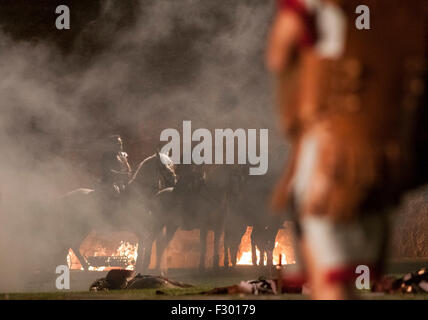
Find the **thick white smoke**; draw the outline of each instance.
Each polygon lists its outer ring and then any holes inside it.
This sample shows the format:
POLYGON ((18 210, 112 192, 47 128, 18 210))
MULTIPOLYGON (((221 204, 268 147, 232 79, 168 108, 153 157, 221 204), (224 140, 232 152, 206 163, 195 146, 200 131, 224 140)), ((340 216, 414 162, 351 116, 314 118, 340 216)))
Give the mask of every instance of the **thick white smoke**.
POLYGON ((134 164, 154 148, 161 129, 180 126, 183 120, 191 120, 197 126, 212 128, 270 128, 270 141, 277 141, 274 131, 275 122, 269 78, 264 69, 263 60, 267 29, 272 15, 273 2, 267 1, 205 1, 181 0, 133 1, 133 7, 127 11, 123 1, 102 1, 102 7, 97 18, 83 25, 82 30, 71 42, 65 52, 41 34, 37 40, 18 40, 0 28, 0 192, 0 292, 26 290, 40 259, 55 246, 56 213, 49 210, 51 203, 66 192, 78 187, 94 187, 97 181, 96 155, 97 139, 104 134, 125 128, 137 153, 129 154, 134 164))

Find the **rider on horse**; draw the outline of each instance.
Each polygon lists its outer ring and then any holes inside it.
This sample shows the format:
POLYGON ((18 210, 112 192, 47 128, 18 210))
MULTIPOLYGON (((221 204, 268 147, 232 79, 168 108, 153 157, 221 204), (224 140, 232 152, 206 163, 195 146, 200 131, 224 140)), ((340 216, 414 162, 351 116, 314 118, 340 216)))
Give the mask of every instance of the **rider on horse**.
POLYGON ((118 135, 111 135, 108 139, 108 143, 106 146, 102 155, 101 166, 102 167, 101 184, 111 186, 113 185, 113 187, 117 193, 119 193, 124 190, 125 186, 129 179, 131 170, 128 163, 128 154, 124 151, 123 146, 123 142, 122 138, 118 135))
POLYGON ((99 187, 101 205, 103 209, 103 213, 111 218, 115 210, 120 203, 120 195, 125 189, 125 187, 130 178, 131 170, 128 161, 128 154, 124 151, 122 138, 118 135, 110 135, 102 147, 103 148, 101 159, 101 177, 99 187))

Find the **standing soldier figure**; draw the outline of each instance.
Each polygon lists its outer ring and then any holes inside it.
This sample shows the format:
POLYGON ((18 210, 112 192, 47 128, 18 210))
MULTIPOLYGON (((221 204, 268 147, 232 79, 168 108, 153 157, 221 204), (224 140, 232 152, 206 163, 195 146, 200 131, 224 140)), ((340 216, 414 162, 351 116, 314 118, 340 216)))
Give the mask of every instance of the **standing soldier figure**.
POLYGON ((273 205, 277 210, 292 209, 295 213, 304 274, 310 284, 312 297, 316 299, 342 299, 351 297, 355 288, 356 266, 363 265, 369 266, 371 276, 377 276, 382 270, 388 236, 388 211, 397 206, 403 193, 428 181, 427 170, 421 168, 427 156, 415 153, 423 143, 417 132, 421 127, 420 113, 426 116, 426 106, 422 106, 425 95, 427 22, 426 0, 407 1, 397 0, 382 1, 368 0, 279 0, 279 8, 271 32, 267 58, 268 66, 278 79, 278 99, 284 130, 294 149, 283 177, 277 187, 273 197, 273 205), (359 30, 354 23, 360 14, 356 14, 356 8, 362 3, 370 10, 370 29, 359 30))

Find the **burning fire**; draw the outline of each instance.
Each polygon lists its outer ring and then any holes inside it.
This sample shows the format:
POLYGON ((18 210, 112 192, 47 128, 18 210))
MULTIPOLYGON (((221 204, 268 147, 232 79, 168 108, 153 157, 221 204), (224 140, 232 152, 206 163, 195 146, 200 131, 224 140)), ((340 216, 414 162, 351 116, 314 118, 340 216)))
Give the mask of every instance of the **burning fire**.
MULTIPOLYGON (((119 246, 116 251, 116 252, 109 256, 105 252, 105 250, 95 252, 94 257, 101 256, 107 257, 106 261, 110 263, 111 257, 126 257, 127 265, 125 268, 127 270, 134 270, 135 266, 135 262, 137 261, 138 251, 138 244, 134 245, 128 242, 121 241, 119 246)), ((113 269, 121 267, 104 267, 106 266, 99 267, 94 267, 90 266, 89 269, 91 271, 101 271, 113 269)))
MULTIPOLYGON (((80 248, 80 251, 90 266, 88 270, 97 271, 101 271, 119 268, 131 270, 135 270, 138 253, 138 239, 134 234, 126 232, 107 232, 103 233, 94 231, 84 240, 80 248)), ((198 265, 200 256, 199 247, 199 231, 179 231, 175 235, 165 252, 161 266, 166 265, 170 268, 192 268, 198 265)), ((285 223, 283 228, 280 229, 275 240, 275 247, 273 253, 273 264, 278 265, 293 264, 295 259, 293 247, 293 240, 291 234, 291 229, 293 226, 289 223, 285 223)), ((237 265, 252 265, 252 257, 250 236, 252 231, 252 227, 248 227, 241 241, 238 254, 237 265)), ((71 249, 67 257, 69 269, 78 270, 83 270, 79 260, 71 249)), ((207 239, 207 255, 206 264, 209 265, 213 260, 214 235, 212 232, 207 239)), ((264 265, 267 265, 267 257, 261 257, 260 251, 256 249, 257 263, 262 259, 264 265)), ((152 255, 149 268, 153 268, 155 263, 156 255, 152 255)), ((224 255, 220 255, 220 261, 224 260, 224 255)), ((156 244, 153 244, 153 253, 156 249, 156 244)))
MULTIPOLYGON (((252 253, 251 249, 248 251, 243 252, 239 259, 238 260, 237 265, 252 265, 252 253)), ((276 265, 280 265, 278 264, 284 265, 288 264, 286 254, 284 253, 280 253, 280 255, 276 256, 274 254, 273 259, 273 264, 276 265), (281 259, 281 264, 280 262, 281 259)), ((261 263, 260 262, 260 250, 256 248, 257 264, 261 263)), ((263 265, 267 266, 267 257, 265 254, 264 258, 263 265)), ((291 262, 294 263, 296 262, 291 262)))
MULTIPOLYGON (((294 264, 295 262, 292 258, 293 253, 291 248, 285 245, 283 239, 284 241, 285 234, 283 230, 280 230, 277 236, 273 253, 273 264, 276 265, 294 264)), ((240 254, 236 265, 252 265, 252 259, 251 240, 250 235, 251 237, 252 227, 248 227, 241 241, 240 249, 239 250, 240 254)), ((261 259, 260 254, 260 250, 256 248, 257 265, 259 264, 261 259)), ((263 265, 267 265, 267 257, 266 254, 263 258, 263 265)))
MULTIPOLYGON (((91 262, 105 262, 106 266, 89 266, 89 271, 101 271, 114 269, 119 268, 124 268, 128 270, 134 270, 138 255, 138 244, 133 244, 129 242, 121 241, 119 246, 114 253, 104 247, 98 246, 92 254, 91 256, 86 256, 87 261, 91 264, 91 262)), ((77 262, 78 260, 70 248, 67 260, 70 269, 78 269, 83 270, 82 266, 77 262)))

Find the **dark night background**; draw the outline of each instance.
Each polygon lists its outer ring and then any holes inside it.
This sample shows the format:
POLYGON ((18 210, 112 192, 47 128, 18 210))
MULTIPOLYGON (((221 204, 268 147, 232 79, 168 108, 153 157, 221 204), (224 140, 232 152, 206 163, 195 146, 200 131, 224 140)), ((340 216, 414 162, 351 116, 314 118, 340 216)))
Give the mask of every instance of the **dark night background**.
MULTIPOLYGON (((266 93, 267 81, 263 64, 264 38, 272 10, 272 1, 243 0, 239 1, 183 1, 175 4, 184 14, 188 12, 196 16, 181 16, 179 12, 162 15, 154 6, 158 3, 164 3, 164 8, 175 1, 138 0, 120 1, 56 1, 42 0, 37 2, 0 0, 0 25, 5 35, 18 44, 28 43, 33 46, 46 46, 54 57, 46 67, 52 69, 52 75, 78 77, 107 57, 109 61, 116 59, 126 65, 128 78, 120 83, 121 97, 104 95, 102 82, 116 76, 114 72, 99 76, 99 83, 95 88, 84 91, 84 102, 76 103, 71 106, 77 113, 84 114, 85 121, 65 132, 62 126, 56 128, 45 124, 44 113, 27 115, 28 106, 13 107, 22 129, 26 128, 43 137, 48 148, 57 150, 86 149, 85 145, 94 143, 91 139, 116 132, 125 136, 129 148, 147 153, 156 146, 160 130, 169 127, 181 128, 181 121, 189 119, 200 126, 224 128, 229 127, 260 127, 269 121, 259 121, 260 116, 266 118, 274 111, 269 97, 266 93), (168 23, 169 32, 160 37, 144 35, 145 41, 140 43, 120 43, 122 37, 132 37, 133 32, 144 33, 145 20, 154 20, 150 28, 161 29, 168 23), (61 4, 69 5, 71 15, 71 30, 57 30, 55 26, 55 7, 61 4), (239 52, 239 43, 231 41, 226 37, 239 37, 241 33, 251 32, 251 28, 259 29, 260 37, 254 37, 248 47, 239 52), (246 23, 254 24, 247 29, 237 19, 243 7, 247 10, 246 23), (211 83, 210 74, 222 79, 222 83, 211 83), (186 92, 187 97, 183 98, 180 93, 174 100, 176 91, 186 92), (169 96, 164 102, 152 97, 169 96), (204 88, 196 88, 202 77, 204 88), (206 103, 206 93, 210 94, 211 101, 206 103), (155 21, 154 13, 159 15, 159 19, 155 21), (129 116, 138 113, 144 116, 129 116), (265 23, 257 25, 260 20, 265 23)), ((61 83, 60 79, 49 79, 57 82, 57 90, 73 91, 73 85, 61 83)))

